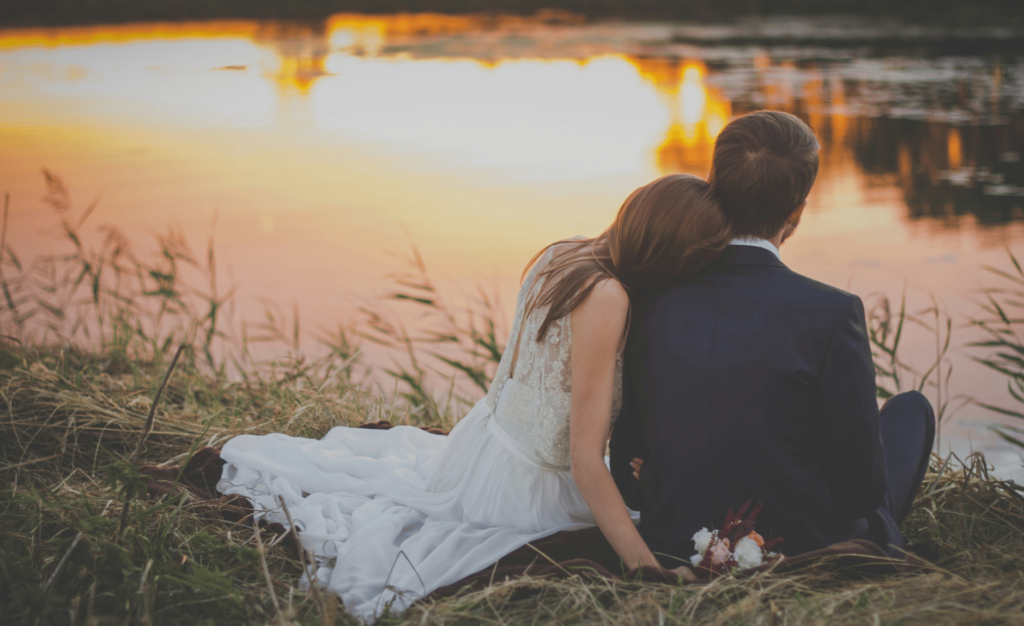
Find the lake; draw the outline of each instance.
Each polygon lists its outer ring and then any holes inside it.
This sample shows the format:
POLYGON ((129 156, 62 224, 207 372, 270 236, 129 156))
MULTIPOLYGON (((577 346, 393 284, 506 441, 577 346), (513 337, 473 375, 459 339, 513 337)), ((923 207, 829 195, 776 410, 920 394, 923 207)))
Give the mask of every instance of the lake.
MULTIPOLYGON (((54 214, 44 201, 43 167, 61 175, 78 205, 101 198, 85 232, 98 238, 103 224, 115 224, 147 255, 154 235, 176 226, 200 249, 212 232, 227 282, 238 286, 234 321, 258 318, 265 298, 287 309, 297 302, 307 331, 356 318, 359 305, 385 292, 413 243, 444 292, 456 300, 480 287, 497 295, 509 318, 522 268, 539 248, 562 237, 600 234, 631 190, 665 173, 707 174, 715 137, 731 117, 760 108, 784 109, 805 119, 822 138, 821 169, 799 232, 783 247, 783 260, 794 270, 861 295, 870 306, 883 294, 898 302, 904 290, 912 313, 936 303, 954 319, 948 396, 1011 404, 1004 381, 972 361, 970 320, 981 315, 979 289, 999 283, 981 267, 1011 268, 1008 252, 1024 253, 1024 33, 1000 28, 947 29, 856 19, 761 19, 716 26, 664 23, 594 23, 553 12, 536 18, 336 15, 321 24, 241 21, 0 30, 0 191, 10 191, 9 241, 24 259, 59 251, 54 214)), ((985 429, 995 415, 968 404, 943 424, 943 447, 984 449, 1002 473, 1022 477, 1018 454, 985 429)), ((935 333, 916 326, 908 330, 902 356, 921 371, 935 359, 935 333)), ((391 358, 369 350, 368 359, 391 358)))

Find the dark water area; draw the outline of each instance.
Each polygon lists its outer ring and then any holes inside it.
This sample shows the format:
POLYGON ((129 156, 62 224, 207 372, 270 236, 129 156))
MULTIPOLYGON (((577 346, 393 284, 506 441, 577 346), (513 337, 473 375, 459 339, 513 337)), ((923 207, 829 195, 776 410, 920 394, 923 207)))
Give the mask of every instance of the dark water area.
POLYGON ((1020 198, 1024 195, 1024 167, 1019 156, 1019 148, 1024 142, 1024 119, 1019 115, 1011 115, 999 126, 972 126, 968 132, 956 131, 962 146, 960 162, 949 157, 950 131, 932 124, 908 120, 878 119, 852 142, 857 162, 870 176, 899 181, 909 218, 917 219, 928 218, 941 222, 954 221, 967 215, 972 215, 980 226, 995 226, 1023 218, 1020 198))
POLYGON ((551 18, 560 11, 590 18, 608 19, 697 21, 705 23, 730 22, 737 17, 858 15, 876 17, 898 17, 913 23, 942 23, 956 25, 967 23, 996 24, 1021 24, 1024 18, 1019 3, 1014 0, 976 0, 970 3, 951 0, 794 0, 680 0, 670 3, 657 0, 290 0, 286 3, 279 0, 93 0, 87 3, 76 0, 9 0, 0 6, 0 21, 21 25, 57 25, 111 23, 137 21, 234 19, 238 18, 316 20, 341 12, 380 14, 435 12, 449 14, 498 14, 525 15, 545 14, 551 18))
MULTIPOLYGON (((195 243, 215 234, 225 284, 238 286, 231 328, 260 319, 265 300, 302 308, 303 330, 329 327, 358 315, 360 303, 390 289, 385 276, 404 267, 396 258, 415 241, 433 276, 449 294, 470 293, 479 284, 498 294, 501 309, 509 314, 523 267, 539 248, 563 237, 600 234, 630 191, 665 173, 707 174, 715 138, 731 117, 767 107, 797 114, 815 129, 822 141, 820 173, 798 234, 783 248, 783 261, 794 270, 862 296, 870 310, 906 295, 908 311, 918 314, 936 305, 955 322, 947 366, 954 368, 947 387, 924 386, 929 397, 1012 405, 1004 380, 978 365, 971 320, 980 315, 980 289, 999 284, 983 267, 1010 268, 1008 251, 1024 258, 1024 35, 1010 18, 1000 25, 910 23, 877 18, 746 18, 725 25, 661 20, 594 22, 559 13, 539 17, 339 14, 318 22, 248 20, 0 30, 0 191, 11 191, 10 240, 25 261, 61 251, 52 211, 43 200, 42 166, 61 174, 79 205, 100 197, 89 231, 97 239, 112 223, 145 255, 154 234, 173 226, 195 243)), ((1020 456, 987 430, 990 422, 1014 423, 968 402, 943 424, 944 448, 985 450, 1004 473, 1020 476, 1020 456)), ((909 366, 922 373, 935 359, 935 333, 920 325, 908 329, 901 349, 909 366)), ((369 347, 367 361, 387 365, 394 356, 369 347)))
MULTIPOLYGON (((1024 176, 1021 149, 1024 145, 1024 78, 1020 63, 1024 42, 1013 30, 961 32, 959 39, 940 29, 883 24, 815 21, 771 20, 720 29, 692 27, 676 33, 672 42, 684 42, 677 52, 702 57, 708 68, 709 80, 730 101, 733 115, 764 108, 782 108, 812 122, 831 116, 848 118, 837 137, 835 124, 815 126, 825 146, 844 143, 871 185, 897 185, 901 191, 909 219, 930 219, 933 224, 954 227, 967 215, 981 226, 996 226, 1021 219, 1024 176), (788 60, 766 71, 737 62, 740 51, 788 60), (803 84, 804 92, 777 97, 771 82, 803 84)), ((705 163, 688 163, 678 157, 673 169, 685 170, 705 163)))

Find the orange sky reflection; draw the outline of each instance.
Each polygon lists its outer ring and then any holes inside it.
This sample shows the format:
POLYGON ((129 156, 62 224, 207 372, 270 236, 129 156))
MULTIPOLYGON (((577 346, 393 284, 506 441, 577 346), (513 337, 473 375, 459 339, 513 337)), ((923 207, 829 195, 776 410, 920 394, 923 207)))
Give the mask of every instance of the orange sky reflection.
MULTIPOLYGON (((53 217, 42 205, 41 166, 61 173, 79 204, 103 194, 93 224, 115 223, 143 248, 167 224, 180 224, 194 242, 204 241, 216 214, 216 241, 240 291, 238 317, 249 315, 258 295, 299 302, 311 328, 349 315, 359 299, 380 292, 380 278, 399 265, 388 252, 402 252, 414 239, 434 274, 467 291, 477 282, 496 286, 510 309, 522 267, 538 248, 562 237, 599 234, 631 190, 666 172, 707 173, 715 138, 731 117, 751 107, 732 102, 714 82, 715 71, 699 60, 616 52, 573 57, 464 58, 389 50, 424 36, 455 37, 482 31, 530 36, 534 29, 567 27, 574 17, 555 13, 538 19, 420 15, 377 17, 339 15, 318 26, 241 21, 0 31, 0 188, 11 191, 11 241, 24 258, 54 250, 53 217)), ((866 167, 864 153, 892 133, 880 121, 845 114, 849 86, 803 66, 804 82, 791 81, 794 64, 759 55, 748 61, 766 105, 801 114, 823 138, 822 167, 801 232, 785 248, 785 260, 795 269, 867 297, 878 290, 896 294, 908 283, 917 295, 934 291, 953 312, 968 312, 981 264, 1001 265, 1005 246, 1020 247, 1021 226, 979 227, 972 215, 944 214, 943 203, 929 197, 943 173, 971 166, 979 139, 948 124, 929 123, 926 139, 899 135, 892 166, 866 167)), ((996 383, 970 378, 979 390, 996 383)))

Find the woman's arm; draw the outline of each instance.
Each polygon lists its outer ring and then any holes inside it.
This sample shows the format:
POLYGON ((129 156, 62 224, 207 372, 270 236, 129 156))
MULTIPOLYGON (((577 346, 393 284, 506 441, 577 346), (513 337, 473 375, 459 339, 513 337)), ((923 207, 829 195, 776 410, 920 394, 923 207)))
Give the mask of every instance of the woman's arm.
POLYGON ((611 279, 598 283, 584 301, 570 315, 572 337, 572 394, 570 418, 570 447, 572 476, 604 535, 629 569, 644 565, 659 567, 660 565, 641 537, 629 516, 626 505, 605 463, 605 454, 609 435, 617 354, 624 335, 629 303, 628 296, 621 284, 611 279))

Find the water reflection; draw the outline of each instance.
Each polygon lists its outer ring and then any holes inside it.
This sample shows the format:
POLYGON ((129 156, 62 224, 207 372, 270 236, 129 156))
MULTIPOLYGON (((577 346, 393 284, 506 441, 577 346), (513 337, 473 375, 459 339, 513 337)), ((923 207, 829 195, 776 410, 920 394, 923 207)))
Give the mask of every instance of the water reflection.
POLYGON ((659 170, 663 173, 690 173, 704 176, 709 169, 715 138, 731 117, 731 103, 722 97, 718 91, 707 86, 705 80, 708 70, 702 62, 671 57, 634 57, 629 59, 643 78, 655 87, 661 96, 670 115, 670 122, 664 133, 664 138, 655 150, 656 160, 659 170))
MULTIPOLYGON (((715 139, 730 117, 767 106, 787 110, 809 121, 823 141, 821 170, 800 236, 786 246, 786 260, 794 269, 868 297, 873 291, 899 292, 908 281, 922 292, 934 291, 960 319, 972 308, 964 295, 977 286, 979 265, 1002 262, 1004 246, 1024 243, 1024 62, 1020 57, 871 55, 856 46, 794 47, 785 40, 693 44, 692 27, 664 24, 577 24, 571 15, 550 14, 534 18, 339 15, 319 24, 242 21, 0 31, 0 191, 12 191, 11 233, 23 256, 49 251, 51 217, 39 202, 41 165, 63 173, 80 200, 104 193, 96 219, 114 223, 143 243, 154 228, 178 222, 197 239, 205 236, 216 212, 222 257, 234 261, 241 302, 261 296, 300 301, 308 328, 335 323, 358 297, 375 293, 379 277, 395 266, 386 252, 404 248, 403 228, 413 236, 436 274, 461 285, 499 282, 505 304, 512 303, 522 265, 539 247, 563 236, 599 233, 631 190, 666 172, 708 173, 715 139)), ((1006 394, 999 381, 971 371, 966 359, 956 367, 964 388, 979 396, 1006 394)))
POLYGON ((956 127, 945 123, 883 118, 859 118, 849 141, 858 163, 876 184, 895 183, 900 189, 910 218, 931 218, 946 226, 957 227, 963 216, 969 215, 982 225, 997 225, 1024 217, 1024 173, 1019 152, 1024 145, 1024 115, 1011 115, 1007 125, 956 127))
POLYGON ((8 115, 35 109, 39 97, 122 97, 143 107, 167 109, 196 123, 198 111, 217 116, 211 123, 272 126, 283 123, 314 123, 378 140, 403 142, 411 149, 466 154, 483 166, 522 165, 536 156, 539 142, 560 136, 576 150, 556 152, 546 165, 567 172, 577 168, 624 169, 642 148, 659 172, 706 173, 715 137, 733 114, 766 107, 788 110, 806 119, 823 138, 826 161, 837 164, 852 158, 874 184, 895 184, 902 192, 908 218, 928 218, 954 228, 966 214, 987 225, 1019 219, 1024 186, 1020 162, 1024 75, 1022 64, 997 58, 933 59, 898 58, 884 63, 833 53, 831 59, 815 58, 815 51, 774 50, 769 46, 734 47, 730 56, 715 48, 673 48, 671 35, 661 43, 648 32, 581 27, 573 15, 550 12, 533 18, 452 16, 425 14, 374 16, 340 14, 316 24, 248 21, 15 30, 0 33, 0 51, 8 57, 2 78, 6 87, 22 88, 4 103, 8 115), (595 127, 618 142, 617 156, 595 147, 595 127), (619 61, 627 63, 648 89, 638 89, 619 61), (25 85, 45 86, 45 96, 25 85), (600 108, 609 115, 587 115, 600 108))

